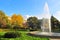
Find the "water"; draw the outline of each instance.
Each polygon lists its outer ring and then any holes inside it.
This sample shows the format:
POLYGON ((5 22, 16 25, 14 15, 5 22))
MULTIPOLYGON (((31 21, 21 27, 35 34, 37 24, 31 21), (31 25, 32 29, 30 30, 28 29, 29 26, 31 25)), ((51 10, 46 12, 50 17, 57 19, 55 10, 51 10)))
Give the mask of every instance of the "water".
POLYGON ((51 21, 50 23, 51 19, 50 21, 51 16, 49 10, 49 8, 47 3, 46 1, 44 8, 44 15, 42 21, 42 26, 41 26, 43 34, 44 32, 48 32, 51 33, 51 21))

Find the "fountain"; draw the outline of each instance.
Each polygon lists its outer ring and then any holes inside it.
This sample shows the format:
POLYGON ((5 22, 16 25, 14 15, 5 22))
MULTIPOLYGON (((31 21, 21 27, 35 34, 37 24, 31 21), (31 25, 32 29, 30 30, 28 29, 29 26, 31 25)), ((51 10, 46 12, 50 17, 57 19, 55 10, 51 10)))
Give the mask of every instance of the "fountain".
POLYGON ((50 18, 51 18, 48 5, 46 1, 44 8, 44 15, 42 21, 41 30, 42 28, 42 33, 40 34, 46 34, 44 35, 51 33, 51 27, 50 18))
POLYGON ((51 21, 50 23, 51 19, 50 21, 51 17, 50 12, 49 13, 49 8, 47 3, 46 1, 44 8, 44 14, 41 25, 42 32, 36 31, 38 32, 31 32, 28 34, 38 36, 50 37, 54 37, 52 38, 56 37, 54 38, 60 38, 60 33, 57 33, 51 32, 51 21))

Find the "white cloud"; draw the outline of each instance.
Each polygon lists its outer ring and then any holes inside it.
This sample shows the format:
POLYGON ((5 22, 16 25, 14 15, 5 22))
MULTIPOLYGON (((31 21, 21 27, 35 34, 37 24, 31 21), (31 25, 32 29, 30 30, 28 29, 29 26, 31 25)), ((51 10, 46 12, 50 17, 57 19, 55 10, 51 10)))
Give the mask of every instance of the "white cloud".
POLYGON ((25 15, 24 18, 26 20, 30 17, 34 17, 34 16, 38 18, 38 19, 42 19, 44 15, 42 14, 39 14, 35 15, 25 15))
POLYGON ((53 16, 59 20, 60 22, 60 11, 57 11, 53 16))
POLYGON ((24 18, 26 20, 30 17, 32 16, 30 15, 25 15, 24 18))

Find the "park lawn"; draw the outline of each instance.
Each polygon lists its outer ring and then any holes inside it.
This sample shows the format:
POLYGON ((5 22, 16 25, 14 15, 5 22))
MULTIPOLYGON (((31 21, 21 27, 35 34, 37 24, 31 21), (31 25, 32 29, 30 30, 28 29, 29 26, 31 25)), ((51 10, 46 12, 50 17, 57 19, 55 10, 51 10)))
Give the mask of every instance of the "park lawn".
MULTIPOLYGON (((0 38, 0 40, 49 40, 49 38, 43 38, 31 36, 27 35, 27 31, 17 31, 21 33, 21 36, 18 38, 0 38)), ((0 32, 0 35, 5 35, 3 34, 7 32, 0 32)))

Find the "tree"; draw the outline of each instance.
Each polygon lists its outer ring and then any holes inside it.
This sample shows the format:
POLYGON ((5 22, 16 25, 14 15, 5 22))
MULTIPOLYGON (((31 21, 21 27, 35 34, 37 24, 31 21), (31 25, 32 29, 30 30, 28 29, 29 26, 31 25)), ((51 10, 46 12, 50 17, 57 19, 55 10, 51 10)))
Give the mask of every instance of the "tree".
POLYGON ((29 17, 27 20, 28 26, 31 30, 32 29, 36 30, 38 28, 39 22, 37 18, 35 17, 29 17))
POLYGON ((23 23, 23 28, 26 29, 28 28, 28 25, 26 21, 23 23))
POLYGON ((39 19, 38 21, 37 28, 40 29, 41 29, 42 21, 42 19, 39 19))
POLYGON ((24 21, 22 16, 20 15, 13 14, 11 18, 11 22, 13 23, 10 24, 15 25, 20 25, 20 27, 24 27, 22 25, 23 21, 24 21))
POLYGON ((9 23, 8 20, 8 18, 3 11, 0 11, 0 28, 5 28, 7 23, 9 23))
POLYGON ((60 22, 53 16, 51 16, 51 26, 52 30, 60 29, 60 22))

